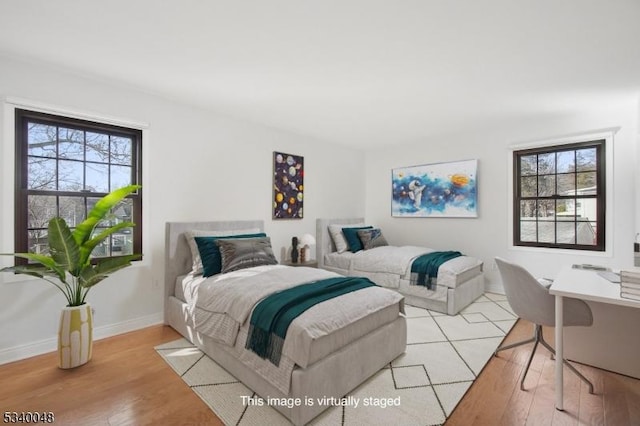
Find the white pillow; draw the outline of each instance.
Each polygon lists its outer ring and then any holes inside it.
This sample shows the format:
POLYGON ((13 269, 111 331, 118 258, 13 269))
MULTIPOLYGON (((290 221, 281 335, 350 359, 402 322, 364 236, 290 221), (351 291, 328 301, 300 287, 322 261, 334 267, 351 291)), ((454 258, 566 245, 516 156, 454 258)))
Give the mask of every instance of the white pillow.
POLYGON ((219 231, 207 230, 196 230, 186 231, 184 234, 192 254, 192 273, 195 275, 203 273, 203 267, 198 247, 194 237, 215 237, 259 233, 262 231, 258 228, 250 228, 248 229, 243 229, 219 231))
POLYGON ((329 225, 329 232, 338 253, 343 253, 348 250, 348 245, 341 228, 349 228, 365 226, 365 223, 359 223, 357 224, 333 224, 329 225))

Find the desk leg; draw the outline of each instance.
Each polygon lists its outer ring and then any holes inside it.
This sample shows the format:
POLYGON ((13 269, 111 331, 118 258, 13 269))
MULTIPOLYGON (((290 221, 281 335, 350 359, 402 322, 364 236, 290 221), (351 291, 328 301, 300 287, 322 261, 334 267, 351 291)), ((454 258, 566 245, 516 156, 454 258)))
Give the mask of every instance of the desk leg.
POLYGON ((563 361, 564 357, 563 350, 563 297, 559 295, 555 295, 555 349, 556 353, 555 366, 555 383, 556 405, 556 409, 563 411, 563 361))

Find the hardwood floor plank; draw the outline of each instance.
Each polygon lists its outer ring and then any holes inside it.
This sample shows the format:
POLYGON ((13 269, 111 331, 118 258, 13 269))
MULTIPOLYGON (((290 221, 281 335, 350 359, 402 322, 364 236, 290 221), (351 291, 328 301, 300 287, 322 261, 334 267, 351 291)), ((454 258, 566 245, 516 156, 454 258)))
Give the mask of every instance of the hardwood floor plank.
POLYGON ((593 374, 590 368, 574 364, 592 383, 594 387, 594 394, 589 394, 588 386, 581 382, 580 393, 580 402, 578 420, 579 425, 604 425, 604 407, 603 403, 604 399, 604 389, 603 378, 605 374, 610 374, 612 373, 602 371, 603 374, 593 374))
POLYGON ((629 419, 631 424, 640 425, 640 389, 636 385, 635 380, 629 377, 620 376, 624 383, 625 393, 627 401, 627 405, 629 410, 629 419))
MULTIPOLYGON (((505 426, 512 425, 525 424, 530 411, 534 393, 520 391, 520 382, 521 378, 524 373, 524 368, 528 356, 528 352, 513 350, 512 360, 516 363, 520 369, 520 374, 515 379, 515 387, 511 389, 511 394, 508 402, 508 406, 500 420, 500 424, 505 426)), ((528 344, 526 347, 531 350, 533 344, 528 344)))
POLYGON ((72 370, 61 370, 57 368, 56 354, 48 354, 0 366, 0 374, 6 386, 0 387, 0 406, 10 411, 53 411, 57 423, 67 425, 129 425, 164 424, 223 425, 204 403, 161 358, 153 348, 157 345, 177 339, 181 336, 169 327, 156 326, 95 342, 93 358, 88 364, 72 370))
POLYGON ((604 402, 604 415, 606 424, 610 424, 631 425, 630 413, 628 406, 626 391, 623 378, 608 374, 604 376, 604 391, 607 396, 604 402))
POLYGON ((546 410, 550 412, 552 416, 552 424, 560 426, 574 426, 578 425, 579 421, 580 406, 582 381, 572 372, 565 366, 564 369, 564 396, 563 401, 565 410, 561 411, 555 408, 555 360, 549 359, 546 365, 546 370, 544 373, 548 378, 547 386, 545 387, 546 391, 547 405, 546 410))
POLYGON ((547 376, 550 365, 552 371, 556 363, 548 358, 548 353, 543 348, 535 357, 543 363, 539 371, 532 375, 531 379, 537 378, 537 382, 532 385, 527 385, 526 389, 533 394, 532 404, 525 425, 533 425, 537 426, 552 425, 555 410, 551 408, 555 400, 555 395, 553 385, 553 380, 549 380, 547 376))
MULTIPOLYGON (((447 425, 497 424, 507 407, 509 398, 516 383, 523 366, 519 360, 521 353, 517 351, 509 350, 500 353, 497 357, 492 357, 479 376, 484 379, 480 382, 476 381, 447 421, 447 425)), ((525 339, 529 337, 528 331, 524 332, 524 327, 518 327, 504 340, 503 345, 511 344, 525 339)))
MULTIPOLYGON (((640 380, 580 364, 576 367, 595 384, 596 395, 589 395, 587 386, 572 373, 565 368, 565 412, 555 410, 555 361, 550 358, 547 350, 538 348, 538 353, 533 361, 525 382, 526 392, 519 389, 519 381, 533 344, 529 344, 502 352, 500 356, 492 358, 444 425, 494 425, 498 424, 508 426, 529 425, 587 425, 628 426, 640 424, 640 380), (504 357, 508 352, 512 352, 508 362, 504 357), (500 379, 500 375, 509 376, 500 379)), ((531 336, 531 324, 521 319, 514 327, 505 341, 511 343, 531 336)), ((545 330, 545 337, 553 336, 553 329, 545 330)))
POLYGON ((520 382, 524 369, 523 367, 526 363, 526 354, 522 353, 518 357, 518 352, 513 353, 512 360, 515 370, 520 369, 519 374, 513 376, 513 385, 504 392, 510 390, 509 398, 502 415, 499 420, 499 424, 506 426, 517 424, 524 424, 528 416, 533 398, 533 395, 529 392, 523 392, 519 391, 520 382))

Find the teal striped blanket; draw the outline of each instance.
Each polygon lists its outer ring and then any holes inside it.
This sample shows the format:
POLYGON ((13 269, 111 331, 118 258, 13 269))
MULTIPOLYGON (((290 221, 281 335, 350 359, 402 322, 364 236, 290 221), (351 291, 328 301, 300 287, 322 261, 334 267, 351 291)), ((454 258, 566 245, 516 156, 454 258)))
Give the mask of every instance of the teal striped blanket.
POLYGON ((257 304, 251 316, 249 331, 245 347, 264 359, 268 358, 275 366, 279 365, 287 330, 294 319, 313 306, 326 300, 348 293, 377 285, 367 279, 360 277, 336 277, 304 284, 275 293, 265 298, 257 304))
POLYGON ((431 290, 437 278, 438 270, 441 265, 447 261, 463 255, 457 251, 437 251, 418 256, 412 263, 411 268, 410 285, 416 285, 425 286, 431 290))

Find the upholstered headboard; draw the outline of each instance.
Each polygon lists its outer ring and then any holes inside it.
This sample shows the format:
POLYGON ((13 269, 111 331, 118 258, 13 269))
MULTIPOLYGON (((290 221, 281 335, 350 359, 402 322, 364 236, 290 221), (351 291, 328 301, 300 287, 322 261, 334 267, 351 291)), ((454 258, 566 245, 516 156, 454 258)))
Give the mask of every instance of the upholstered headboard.
POLYGON ((259 228, 262 232, 264 229, 264 224, 262 220, 248 221, 225 221, 203 222, 167 222, 165 228, 165 258, 164 273, 165 291, 165 318, 167 306, 166 299, 174 294, 175 283, 178 276, 187 274, 191 269, 192 265, 191 252, 184 234, 187 231, 197 230, 210 231, 230 231, 244 229, 259 228))
POLYGON ((330 236, 328 229, 329 225, 334 224, 342 224, 347 225, 360 223, 364 223, 364 218, 358 217, 360 218, 346 218, 324 219, 316 219, 316 258, 318 263, 318 267, 323 268, 324 266, 324 258, 325 254, 331 253, 336 251, 336 248, 330 236))

